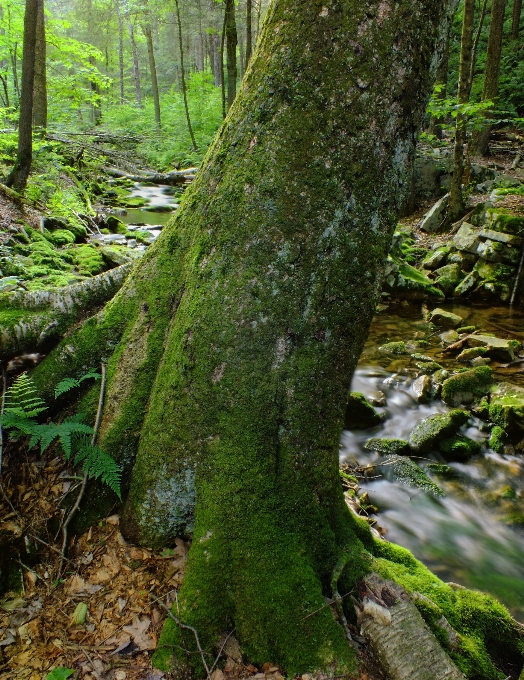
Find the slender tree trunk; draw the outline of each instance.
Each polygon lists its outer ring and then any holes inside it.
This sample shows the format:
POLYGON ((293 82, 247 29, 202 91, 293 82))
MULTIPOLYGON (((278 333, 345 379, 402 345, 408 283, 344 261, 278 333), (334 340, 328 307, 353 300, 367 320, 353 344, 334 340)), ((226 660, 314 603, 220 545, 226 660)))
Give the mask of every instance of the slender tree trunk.
MULTIPOLYGON (((97 126, 100 125, 102 118, 102 113, 100 97, 100 89, 98 84, 96 80, 92 79, 90 83, 90 87, 93 97, 91 108, 91 118, 93 125, 97 126)), ((90 57, 89 61, 91 65, 95 68, 96 66, 96 62, 94 57, 90 57)))
POLYGON ((120 4, 121 0, 115 0, 115 6, 118 18, 119 34, 118 33, 119 39, 119 74, 120 96, 120 104, 124 103, 125 94, 124 89, 124 38, 123 40, 124 29, 122 11, 120 4))
POLYGON ((235 0, 226 0, 226 6, 225 11, 226 15, 225 22, 226 27, 225 31, 226 37, 227 65, 227 96, 228 110, 231 107, 236 96, 236 90, 238 73, 237 66, 237 50, 238 40, 235 13, 235 0))
POLYGON ((34 126, 40 129, 40 134, 44 137, 47 126, 47 112, 48 108, 47 97, 46 56, 46 40, 45 23, 44 0, 39 0, 36 30, 35 65, 34 82, 33 121, 34 126))
POLYGON ((136 101, 138 108, 142 108, 142 100, 140 79, 140 75, 138 55, 138 51, 135 38, 134 29, 129 12, 126 8, 125 17, 128 28, 131 46, 133 65, 133 69, 136 101))
POLYGON ((19 191, 24 191, 31 168, 32 158, 33 101, 33 91, 35 68, 36 36, 37 17, 41 0, 26 0, 24 20, 24 37, 22 71, 22 90, 20 102, 20 110, 18 134, 18 149, 14 166, 6 180, 5 184, 19 191))
MULTIPOLYGON (((408 575, 412 589, 428 593, 438 582, 402 549, 373 539, 368 528, 351 514, 344 502, 338 470, 339 442, 352 375, 364 344, 380 292, 384 263, 409 182, 415 143, 434 81, 438 49, 453 8, 447 0, 337 1, 311 12, 311 2, 273 1, 253 61, 235 101, 179 211, 109 307, 67 340, 68 352, 58 346, 35 371, 37 384, 59 382, 64 371, 74 377, 87 352, 74 350, 88 344, 93 362, 119 343, 109 363, 106 405, 100 429, 100 446, 128 464, 139 447, 122 528, 127 537, 156 546, 170 545, 177 533, 194 534, 176 616, 197 631, 206 656, 224 633, 233 630, 245 654, 256 664, 270 660, 290 675, 323 668, 345 675, 355 660, 343 629, 325 605, 324 596, 352 591, 358 577, 373 567, 408 575)), ((194 652, 194 644, 174 626, 167 625, 154 661, 165 669, 179 648, 194 652)), ((198 665, 201 656, 190 653, 188 657, 198 665)))
MULTIPOLYGON (((441 62, 437 72, 436 85, 441 87, 438 97, 441 101, 446 98, 449 66, 449 51, 450 41, 448 37, 441 62)), ((430 135, 435 135, 438 139, 442 139, 442 128, 440 120, 432 116, 428 131, 430 135)))
POLYGON ((7 77, 7 70, 5 74, 6 75, 0 75, 0 79, 2 83, 3 93, 3 105, 7 108, 9 108, 10 104, 8 84, 7 77))
MULTIPOLYGON (((488 40, 484 83, 482 97, 482 102, 495 101, 498 93, 503 37, 504 19, 507 0, 493 0, 488 40)), ((483 156, 488 152, 489 138, 491 130, 491 124, 487 123, 481 130, 473 132, 471 145, 473 154, 483 156)), ((488 118, 493 117, 490 114, 488 118)))
POLYGON ((519 36, 521 15, 522 5, 522 0, 514 0, 513 4, 512 19, 511 39, 517 40, 519 36))
POLYGON ((187 96, 187 89, 185 77, 184 60, 184 54, 183 39, 182 26, 179 5, 179 1, 175 0, 176 11, 178 27, 181 70, 181 80, 184 103, 187 124, 194 151, 198 151, 198 146, 197 146, 191 121, 187 96))
POLYGON ((212 64, 212 68, 214 79, 214 83, 215 87, 221 87, 221 78, 220 55, 220 37, 218 33, 214 33, 209 37, 210 43, 210 57, 212 64))
POLYGON ((468 97, 469 98, 473 81, 475 74, 476 62, 478 47, 480 40, 485 19, 487 14, 487 10, 488 0, 483 0, 482 8, 478 26, 474 41, 472 50, 471 65, 469 80, 469 84, 468 97))
POLYGON ((245 67, 247 70, 252 53, 252 16, 253 0, 246 0, 246 48, 245 63, 245 67))
POLYGON ((143 29, 146 38, 149 61, 151 79, 155 114, 155 118, 157 129, 160 129, 161 125, 161 117, 159 93, 155 58, 151 26, 149 23, 146 23, 143 29))
POLYGON ((243 35, 241 31, 238 34, 239 69, 239 78, 241 81, 245 72, 245 60, 244 62, 245 54, 243 35))
POLYGON ((13 87, 17 100, 19 101, 21 96, 18 75, 18 70, 17 57, 18 45, 16 42, 10 54, 11 58, 11 62, 13 79, 13 87))
POLYGON ((224 120, 228 112, 227 111, 226 84, 225 78, 224 59, 224 55, 226 39, 227 21, 227 10, 225 10, 224 15, 222 31, 221 37, 220 52, 220 76, 221 80, 222 100, 222 113, 224 120))
MULTIPOLYGON (((453 222, 464 214, 464 200, 462 186, 464 167, 464 145, 466 141, 466 117, 459 111, 456 121, 453 174, 450 197, 448 221, 453 222)), ((458 94, 458 105, 467 103, 469 99, 470 86, 471 59, 473 43, 475 5, 475 0, 465 0, 463 9, 464 15, 462 29, 459 75, 458 94)))

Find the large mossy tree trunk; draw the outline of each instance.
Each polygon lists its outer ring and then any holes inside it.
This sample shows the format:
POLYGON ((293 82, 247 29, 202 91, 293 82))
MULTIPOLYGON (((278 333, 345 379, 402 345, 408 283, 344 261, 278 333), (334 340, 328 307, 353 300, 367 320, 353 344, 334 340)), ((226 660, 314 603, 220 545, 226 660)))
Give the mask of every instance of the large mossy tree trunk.
MULTIPOLYGON (((375 543, 366 525, 353 517, 345 505, 338 474, 339 441, 351 379, 364 343, 381 287, 382 270, 398 215, 408 189, 414 147, 455 3, 451 0, 372 0, 364 4, 356 0, 276 0, 272 4, 240 92, 176 216, 136 267, 123 288, 107 307, 59 345, 33 374, 45 393, 63 376, 84 371, 88 362, 108 361, 106 405, 99 434, 101 446, 130 469, 134 462, 122 527, 128 539, 155 547, 169 545, 177 534, 193 534, 187 572, 179 599, 181 619, 197 630, 208 651, 221 633, 233 628, 250 660, 277 662, 288 672, 330 667, 335 672, 351 666, 353 656, 344 631, 323 603, 340 581, 339 592, 346 594, 386 544, 375 543)), ((165 666, 180 644, 178 627, 167 628, 155 661, 165 666)), ((401 570, 417 562, 400 550, 401 570)))

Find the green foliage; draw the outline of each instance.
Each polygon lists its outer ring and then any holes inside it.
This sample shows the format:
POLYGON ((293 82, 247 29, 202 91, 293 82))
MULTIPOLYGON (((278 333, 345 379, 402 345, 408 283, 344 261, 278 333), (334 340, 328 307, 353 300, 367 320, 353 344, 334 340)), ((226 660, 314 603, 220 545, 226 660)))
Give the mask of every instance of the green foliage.
MULTIPOLYGON (((91 444, 91 438, 94 433, 94 428, 82 422, 82 415, 77 415, 66 418, 60 423, 49 422, 44 424, 37 421, 36 417, 48 408, 40 397, 31 378, 23 372, 6 392, 4 411, 0 419, 0 427, 4 430, 12 431, 16 436, 30 436, 29 449, 39 445, 41 455, 54 443, 58 442, 62 449, 66 460, 72 460, 74 465, 82 465, 84 474, 91 478, 98 479, 109 486, 120 499, 120 483, 121 469, 112 458, 98 447, 91 444)), ((55 390, 55 395, 59 396, 69 390, 78 386, 86 379, 97 379, 101 377, 97 372, 91 371, 77 380, 69 378, 61 381, 55 390)))
POLYGON ((76 388, 80 386, 82 382, 88 379, 93 379, 97 380, 101 378, 101 375, 95 371, 91 371, 78 379, 72 378, 67 378, 61 381, 55 388, 55 398, 57 398, 70 390, 76 388))
POLYGON ((70 676, 74 674, 74 670, 62 667, 58 667, 54 669, 47 675, 46 680, 67 680, 70 676))
MULTIPOLYGON (((481 102, 470 101, 460 105, 455 97, 441 98, 442 85, 438 84, 435 88, 429 103, 427 113, 445 124, 445 120, 455 119, 460 114, 466 118, 468 131, 482 128, 486 122, 493 122, 492 115, 494 111, 494 102, 491 101, 481 102)), ((455 124, 454 120, 449 127, 454 128, 455 124)))

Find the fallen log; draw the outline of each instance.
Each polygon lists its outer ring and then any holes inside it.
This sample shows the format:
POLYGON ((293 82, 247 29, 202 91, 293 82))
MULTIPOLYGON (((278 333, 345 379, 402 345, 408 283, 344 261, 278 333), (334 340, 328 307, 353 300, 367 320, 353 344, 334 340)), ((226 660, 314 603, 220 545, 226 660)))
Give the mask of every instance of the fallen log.
MULTIPOLYGON (((392 581, 386 581, 376 574, 372 574, 364 580, 361 603, 355 602, 358 623, 361 628, 361 634, 369 643, 372 650, 389 680, 466 680, 464 676, 441 646, 425 622, 409 595, 397 584, 392 581)), ((459 637, 443 616, 438 625, 448 638, 449 645, 452 649, 459 644, 459 637)))
POLYGON ((131 174, 114 167, 104 167, 103 171, 112 177, 128 179, 135 182, 146 183, 150 183, 162 185, 172 185, 183 184, 194 179, 197 168, 189 168, 184 170, 165 173, 155 173, 131 174))
POLYGON ((101 307, 113 297, 122 286, 131 269, 132 264, 126 264, 82 282, 53 290, 8 293, 0 296, 0 361, 8 361, 16 356, 36 350, 57 340, 75 324, 101 307))

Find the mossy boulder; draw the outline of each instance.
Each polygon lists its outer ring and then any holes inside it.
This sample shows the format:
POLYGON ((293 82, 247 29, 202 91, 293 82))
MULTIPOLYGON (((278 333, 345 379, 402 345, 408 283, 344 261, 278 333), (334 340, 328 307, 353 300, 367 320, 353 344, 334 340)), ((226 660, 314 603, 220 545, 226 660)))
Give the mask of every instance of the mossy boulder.
POLYGON ((426 375, 431 375, 435 372, 443 368, 438 362, 432 361, 426 361, 422 362, 418 362, 414 365, 421 371, 426 375))
POLYGON ((501 426, 496 425, 492 428, 489 440, 489 447, 495 452, 500 454, 504 453, 505 446, 505 442, 507 438, 506 432, 501 426))
POLYGON ((460 282, 456 287, 453 292, 453 297, 463 297, 468 295, 472 293, 476 287, 478 282, 478 276, 477 272, 473 271, 466 275, 460 282))
POLYGON ((447 413, 430 416, 417 425, 410 434, 408 442, 411 448, 418 453, 426 453, 436 448, 440 442, 456 434, 457 430, 469 420, 469 413, 463 410, 456 409, 447 413))
POLYGON ((423 269, 431 270, 435 270, 444 265, 448 256, 449 252, 449 248, 444 246, 445 247, 440 247, 433 251, 430 251, 426 257, 423 260, 421 264, 423 269))
POLYGON ((409 444, 407 441, 401 439, 391 438, 371 438, 365 443, 364 448, 371 451, 375 451, 385 455, 410 455, 411 451, 409 444))
POLYGON ((383 422, 383 416, 375 410, 375 408, 371 405, 363 394, 358 392, 352 392, 349 397, 346 408, 345 415, 345 427, 348 429, 365 429, 379 425, 383 422))
POLYGON ((110 233, 116 234, 120 234, 127 235, 128 231, 127 227, 124 222, 113 215, 108 215, 105 221, 106 227, 110 233))
POLYGON ((442 388, 442 398, 445 403, 451 406, 455 406, 472 403, 475 399, 483 396, 489 393, 492 385, 492 369, 487 366, 481 366, 453 375, 444 382, 442 388))
POLYGON ((443 300, 445 296, 443 292, 438 288, 434 284, 425 274, 401 259, 390 255, 386 263, 384 286, 385 291, 394 294, 398 299, 419 300, 443 300))
POLYGON ((75 243, 75 236, 72 232, 67 229, 58 229, 52 232, 47 230, 44 231, 44 235, 51 243, 57 247, 61 247, 75 243))
POLYGON ((386 344, 379 347, 379 351, 385 353, 397 355, 406 355, 409 353, 407 349, 405 341, 399 341, 397 342, 391 342, 386 344))
POLYGON ((480 243, 480 229, 468 223, 464 222, 461 226, 457 233, 453 238, 453 243, 458 250, 469 253, 476 254, 478 246, 480 243))
POLYGON ((507 281, 515 275, 516 271, 515 267, 505 264, 491 262, 487 262, 481 259, 479 259, 473 270, 482 281, 493 281, 497 282, 502 281, 507 281))
POLYGON ((484 356, 487 352, 487 349, 484 347, 478 346, 480 347, 471 347, 464 350, 457 356, 457 361, 465 363, 470 361, 475 358, 484 356))
POLYGON ((485 348, 484 354, 504 362, 509 362, 515 360, 515 352, 521 348, 521 344, 519 341, 510 339, 503 339, 487 335, 480 334, 471 336, 468 340, 468 345, 472 348, 485 348))
POLYGON ((510 433, 512 432, 517 433, 524 431, 524 389, 507 383, 503 383, 498 385, 491 398, 489 413, 491 421, 504 430, 510 433))
POLYGON ((508 210, 500 208, 488 207, 485 211, 483 217, 483 224, 488 228, 494 231, 514 235, 520 236, 524 235, 524 217, 514 215, 508 210))
POLYGON ((455 328, 463 321, 462 317, 458 315, 440 308, 435 308, 437 309, 432 310, 429 316, 429 321, 430 321, 440 327, 447 328, 455 328))
POLYGON ((459 264, 449 264, 440 268, 435 271, 436 276, 435 283, 437 285, 448 295, 452 293, 465 276, 460 267, 459 264))
POLYGON ((493 240, 487 240, 484 242, 480 243, 477 249, 477 253, 481 259, 489 262, 504 263, 511 265, 517 265, 520 257, 520 250, 512 246, 493 240))
POLYGON ((91 245, 80 245, 74 249, 74 263, 78 269, 79 272, 89 276, 93 276, 100 273, 105 270, 106 267, 103 255, 99 248, 91 245))
POLYGON ((446 460, 451 461, 465 462, 480 452, 480 444, 470 438, 460 435, 455 436, 441 441, 438 448, 446 460))

